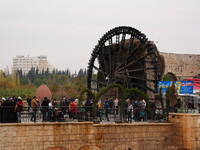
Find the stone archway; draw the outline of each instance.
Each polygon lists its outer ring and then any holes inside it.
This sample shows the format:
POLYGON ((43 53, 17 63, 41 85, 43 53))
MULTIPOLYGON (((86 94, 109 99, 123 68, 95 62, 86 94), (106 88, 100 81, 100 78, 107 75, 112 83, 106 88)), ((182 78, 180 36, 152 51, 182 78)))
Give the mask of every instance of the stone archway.
POLYGON ((79 149, 80 150, 103 150, 103 149, 97 146, 92 146, 86 145, 88 146, 85 146, 79 149))
POLYGON ((179 149, 175 146, 169 146, 164 149, 165 150, 177 150, 179 149))
POLYGON ((64 148, 60 147, 51 147, 49 148, 45 149, 47 150, 66 150, 64 148))
POLYGON ((168 74, 167 72, 164 76, 165 81, 166 79, 172 81, 177 81, 178 80, 176 75, 174 73, 170 72, 168 72, 168 74))
POLYGON ((118 145, 111 149, 114 150, 135 150, 137 149, 132 146, 127 144, 120 144, 122 145, 118 145))

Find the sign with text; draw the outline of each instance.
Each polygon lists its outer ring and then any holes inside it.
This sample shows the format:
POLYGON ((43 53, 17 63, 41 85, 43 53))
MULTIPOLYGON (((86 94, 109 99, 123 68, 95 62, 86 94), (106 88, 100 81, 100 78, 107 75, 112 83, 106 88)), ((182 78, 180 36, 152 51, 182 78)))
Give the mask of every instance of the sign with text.
MULTIPOLYGON (((174 84, 175 82, 175 86, 178 94, 193 94, 193 81, 175 81, 174 84)), ((162 93, 166 93, 167 89, 168 88, 172 85, 172 81, 159 81, 158 84, 158 92, 161 88, 162 92, 162 93)))

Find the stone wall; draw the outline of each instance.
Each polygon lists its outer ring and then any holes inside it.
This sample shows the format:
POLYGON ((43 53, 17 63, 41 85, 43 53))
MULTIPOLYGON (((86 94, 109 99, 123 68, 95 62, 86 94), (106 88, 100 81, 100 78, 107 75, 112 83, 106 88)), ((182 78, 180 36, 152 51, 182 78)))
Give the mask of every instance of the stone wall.
POLYGON ((172 143, 175 147, 176 146, 185 150, 200 150, 200 115, 198 114, 191 114, 177 113, 173 113, 175 114, 170 114, 169 120, 173 125, 172 132, 173 136, 172 137, 172 141, 175 141, 172 143))
POLYGON ((170 53, 158 52, 164 57, 165 61, 165 74, 169 72, 171 72, 177 76, 193 77, 194 76, 198 74, 200 74, 200 55, 188 54, 180 54, 170 53))
POLYGON ((94 124, 90 122, 85 122, 81 123, 77 122, 71 123, 38 123, 4 124, 0 124, 0 149, 5 150, 9 149, 20 150, 43 150, 41 149, 51 150, 55 149, 60 150, 166 150, 170 150, 177 149, 171 144, 172 134, 172 123, 143 123, 121 124, 94 124))
POLYGON ((72 150, 200 150, 200 114, 171 113, 169 116, 169 123, 144 123, 118 124, 94 124, 91 122, 81 122, 49 123, 30 123, 8 124, 0 124, 0 149, 3 150, 72 150))

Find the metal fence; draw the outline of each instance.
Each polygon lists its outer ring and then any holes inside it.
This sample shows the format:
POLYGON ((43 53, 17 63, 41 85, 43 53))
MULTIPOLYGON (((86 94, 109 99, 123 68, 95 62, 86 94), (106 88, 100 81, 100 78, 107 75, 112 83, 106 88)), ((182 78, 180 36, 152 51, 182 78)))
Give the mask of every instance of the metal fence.
POLYGON ((136 108, 130 110, 123 108, 114 108, 104 109, 106 108, 99 109, 91 107, 76 107, 72 108, 68 107, 38 107, 34 108, 24 107, 23 111, 21 112, 14 112, 14 106, 0 106, 0 122, 3 123, 14 123, 19 122, 17 123, 23 122, 21 123, 40 122, 73 122, 92 121, 96 123, 122 123, 143 122, 151 121, 162 122, 167 122, 167 111, 160 109, 136 108))

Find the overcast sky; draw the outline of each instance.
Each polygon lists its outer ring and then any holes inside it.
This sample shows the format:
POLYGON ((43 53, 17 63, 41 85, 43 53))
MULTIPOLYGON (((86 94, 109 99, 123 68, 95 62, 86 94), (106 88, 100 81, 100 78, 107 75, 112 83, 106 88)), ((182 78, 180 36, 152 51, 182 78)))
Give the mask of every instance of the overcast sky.
POLYGON ((93 49, 103 34, 114 27, 121 26, 130 26, 139 30, 146 35, 148 39, 155 42, 159 51, 164 52, 195 54, 200 54, 200 0, 97 0, 14 0, 0 0, 0 69, 12 66, 12 59, 17 55, 33 56, 46 55, 50 64, 59 69, 64 70, 68 68, 73 72, 82 68, 87 68, 88 62, 93 49))

